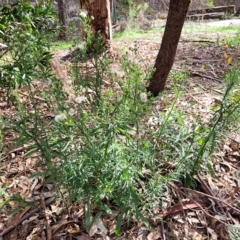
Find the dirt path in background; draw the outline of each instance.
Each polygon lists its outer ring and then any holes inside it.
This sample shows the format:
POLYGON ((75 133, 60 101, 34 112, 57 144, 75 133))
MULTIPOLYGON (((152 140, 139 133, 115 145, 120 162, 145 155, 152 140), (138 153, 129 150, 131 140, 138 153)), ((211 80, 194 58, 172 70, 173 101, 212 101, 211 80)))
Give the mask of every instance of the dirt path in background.
POLYGON ((230 26, 240 26, 240 19, 232 19, 228 20, 224 20, 211 22, 205 23, 205 24, 209 26, 223 27, 227 26, 225 27, 230 26))

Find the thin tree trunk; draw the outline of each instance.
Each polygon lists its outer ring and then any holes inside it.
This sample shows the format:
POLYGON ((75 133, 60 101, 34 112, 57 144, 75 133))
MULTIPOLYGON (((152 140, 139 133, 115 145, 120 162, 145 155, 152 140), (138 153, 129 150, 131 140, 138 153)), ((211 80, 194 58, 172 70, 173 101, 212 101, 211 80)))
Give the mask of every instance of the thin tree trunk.
POLYGON ((175 57, 178 43, 180 38, 181 33, 184 22, 188 9, 191 0, 170 0, 170 4, 169 9, 167 21, 162 41, 161 47, 157 56, 155 64, 155 71, 152 76, 149 86, 147 87, 147 91, 151 92, 156 97, 160 92, 164 90, 167 78, 174 62, 175 57))
POLYGON ((59 19, 61 26, 60 32, 58 37, 60 38, 58 39, 66 39, 66 26, 65 17, 64 4, 64 0, 58 0, 58 11, 59 19))

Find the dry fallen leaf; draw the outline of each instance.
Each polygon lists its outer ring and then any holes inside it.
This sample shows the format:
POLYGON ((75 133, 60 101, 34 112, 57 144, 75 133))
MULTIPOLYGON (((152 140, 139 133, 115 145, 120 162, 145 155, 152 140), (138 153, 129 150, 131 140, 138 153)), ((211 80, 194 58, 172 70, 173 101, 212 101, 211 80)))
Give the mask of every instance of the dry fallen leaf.
POLYGON ((97 233, 101 235, 106 235, 108 231, 104 225, 104 224, 100 217, 96 217, 98 218, 95 218, 90 228, 89 232, 89 236, 91 237, 95 235, 97 233))
POLYGON ((161 236, 161 235, 159 231, 155 231, 151 232, 147 237, 147 240, 158 240, 161 236))

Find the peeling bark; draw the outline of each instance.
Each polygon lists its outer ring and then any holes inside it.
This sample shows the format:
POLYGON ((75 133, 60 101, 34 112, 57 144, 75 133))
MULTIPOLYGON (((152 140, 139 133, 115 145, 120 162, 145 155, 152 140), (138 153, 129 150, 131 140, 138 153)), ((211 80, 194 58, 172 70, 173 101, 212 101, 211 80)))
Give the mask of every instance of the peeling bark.
POLYGON ((107 43, 107 40, 111 40, 112 36, 111 23, 111 21, 110 0, 80 0, 81 6, 81 8, 87 11, 88 13, 88 17, 92 17, 93 19, 91 22, 91 29, 94 34, 98 33, 99 31, 102 37, 102 43, 105 44, 107 43))

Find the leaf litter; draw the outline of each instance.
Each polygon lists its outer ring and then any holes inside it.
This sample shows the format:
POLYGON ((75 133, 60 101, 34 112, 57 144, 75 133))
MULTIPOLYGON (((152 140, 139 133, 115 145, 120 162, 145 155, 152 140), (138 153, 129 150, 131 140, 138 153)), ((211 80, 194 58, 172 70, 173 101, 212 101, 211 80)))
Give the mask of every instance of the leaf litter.
MULTIPOLYGON (((226 139, 214 153, 211 163, 216 175, 213 177, 207 173, 196 178, 198 184, 195 190, 185 188, 178 183, 170 183, 167 190, 163 195, 162 209, 155 209, 163 221, 156 221, 150 218, 151 229, 147 229, 141 222, 137 222, 133 219, 131 225, 123 224, 120 239, 148 240, 167 239, 230 239, 230 236, 240 236, 239 224, 240 214, 239 206, 240 190, 239 170, 240 166, 240 133, 229 133, 226 139)), ((4 143, 0 169, 0 186, 1 192, 0 201, 4 202, 14 194, 19 194, 19 201, 9 201, 6 207, 0 212, 0 239, 77 239, 81 240, 96 239, 115 239, 116 219, 119 213, 117 211, 110 216, 106 215, 101 215, 93 219, 91 228, 87 231, 84 224, 84 206, 77 202, 69 205, 63 201, 64 197, 57 199, 58 193, 52 184, 43 185, 42 179, 38 177, 28 178, 29 174, 33 175, 44 170, 37 165, 38 155, 34 154, 26 158, 27 146, 12 146, 12 140, 16 137, 14 132, 4 132, 4 143), (28 204, 21 206, 21 199, 25 199, 28 204), (11 215, 8 213, 15 210, 11 215)), ((236 51, 228 48, 211 43, 203 46, 187 42, 183 39, 179 45, 176 58, 172 72, 184 69, 189 75, 186 85, 186 92, 176 104, 179 109, 189 106, 188 119, 184 119, 186 126, 193 116, 200 115, 203 121, 207 121, 211 116, 209 111, 215 102, 219 100, 222 94, 221 89, 222 78, 223 74, 229 71, 230 67, 236 60, 236 51)), ((110 66, 123 81, 125 77, 123 72, 118 63, 122 55, 127 52, 130 59, 145 68, 152 68, 160 45, 157 42, 137 39, 136 41, 113 41, 111 51, 108 53, 113 60, 110 66)), ((58 52, 52 64, 54 73, 63 81, 64 88, 73 100, 67 68, 58 61, 65 53, 58 52)), ((1 91, 0 109, 2 116, 12 117, 17 110, 14 106, 8 105, 6 99, 4 91, 1 91)), ((160 116, 149 116, 148 122, 150 127, 157 127, 161 120, 160 116)), ((165 107, 163 102, 159 101, 152 103, 159 112, 164 111, 165 107)), ((22 87, 22 100, 30 105, 27 93, 22 87)), ((44 87, 40 82, 35 81, 36 94, 44 87)), ((167 86, 166 89, 169 93, 170 100, 172 86, 167 86)), ((46 116, 54 117, 54 113, 46 112, 46 116)))

